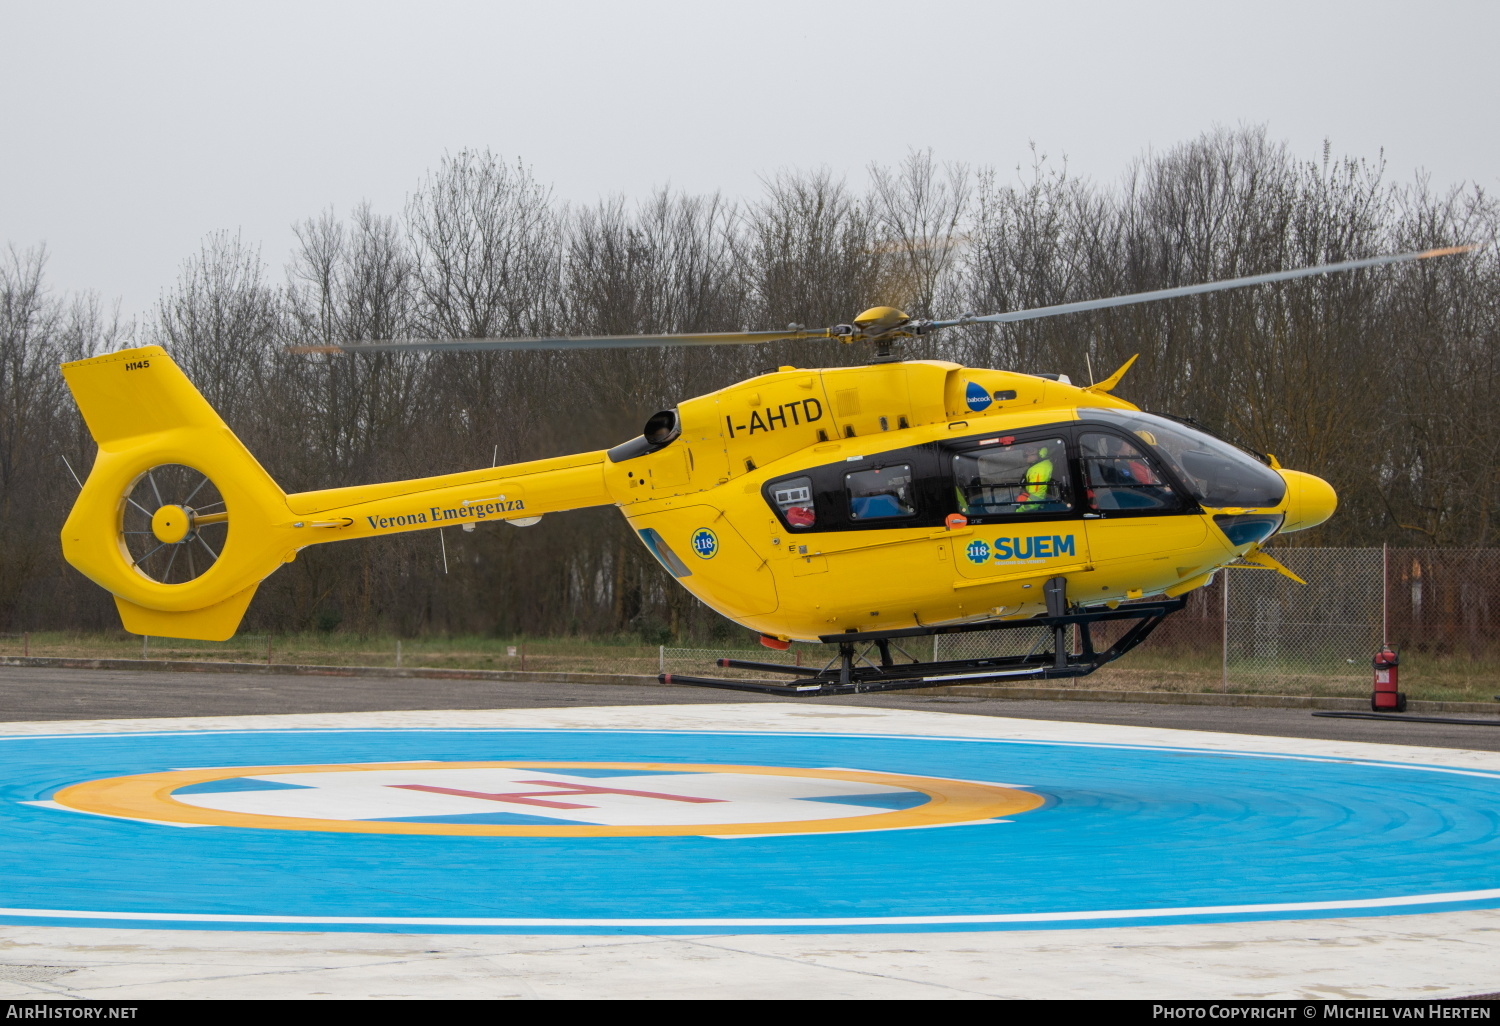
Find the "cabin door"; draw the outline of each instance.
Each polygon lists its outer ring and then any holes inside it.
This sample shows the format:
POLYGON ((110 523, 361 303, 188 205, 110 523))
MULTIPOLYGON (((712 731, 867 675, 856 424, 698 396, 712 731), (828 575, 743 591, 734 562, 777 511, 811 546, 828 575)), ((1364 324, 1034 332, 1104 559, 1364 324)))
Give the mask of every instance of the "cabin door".
POLYGON ((1089 540, 1078 514, 1078 499, 1070 465, 1070 445, 1062 432, 985 438, 948 455, 956 510, 969 520, 968 527, 954 532, 951 542, 954 564, 959 576, 972 579, 1013 579, 1082 571, 1090 559, 1089 540))

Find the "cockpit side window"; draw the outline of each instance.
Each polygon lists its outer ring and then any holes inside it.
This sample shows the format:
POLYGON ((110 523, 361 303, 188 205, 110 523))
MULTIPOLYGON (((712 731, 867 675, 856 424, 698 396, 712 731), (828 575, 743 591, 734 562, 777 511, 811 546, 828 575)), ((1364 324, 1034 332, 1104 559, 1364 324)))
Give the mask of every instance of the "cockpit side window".
POLYGON ((857 471, 844 475, 851 520, 858 521, 910 517, 916 512, 912 485, 913 481, 912 467, 908 463, 875 469, 857 471))
POLYGON ((1086 432, 1079 436, 1086 504, 1097 511, 1164 511, 1177 508, 1179 501, 1171 487, 1154 467, 1142 448, 1118 435, 1096 432, 1086 432))
POLYGON ((1263 508, 1277 506, 1285 496, 1286 486, 1282 476, 1233 446, 1205 434, 1171 426, 1137 430, 1136 434, 1149 444, 1153 444, 1170 460, 1204 505, 1212 507, 1235 507, 1263 508))
POLYGON ((977 517, 1061 513, 1074 509, 1066 445, 1062 437, 1017 442, 1012 439, 1002 438, 980 443, 993 448, 979 448, 956 454, 952 457, 954 481, 958 510, 966 516, 977 517))
POLYGON ((1169 468, 1203 505, 1213 508, 1237 507, 1266 508, 1277 506, 1285 496, 1286 486, 1281 475, 1246 452, 1201 430, 1155 415, 1134 411, 1090 409, 1088 418, 1105 420, 1120 427, 1160 455, 1169 468))

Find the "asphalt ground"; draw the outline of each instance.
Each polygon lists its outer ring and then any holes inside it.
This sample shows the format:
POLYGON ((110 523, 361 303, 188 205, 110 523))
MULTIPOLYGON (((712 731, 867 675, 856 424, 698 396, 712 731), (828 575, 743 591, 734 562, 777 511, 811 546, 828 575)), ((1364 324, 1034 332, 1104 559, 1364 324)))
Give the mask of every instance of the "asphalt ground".
MULTIPOLYGON (((476 681, 429 678, 386 678, 133 671, 100 671, 0 666, 0 723, 9 722, 413 710, 538 708, 767 702, 874 707, 1262 735, 1500 751, 1500 726, 1343 719, 1311 716, 1309 709, 1293 709, 1073 701, 1041 701, 896 694, 817 699, 793 699, 679 686, 645 686, 476 681)), ((1454 715, 1454 719, 1500 719, 1500 705, 1494 717, 1454 715)))

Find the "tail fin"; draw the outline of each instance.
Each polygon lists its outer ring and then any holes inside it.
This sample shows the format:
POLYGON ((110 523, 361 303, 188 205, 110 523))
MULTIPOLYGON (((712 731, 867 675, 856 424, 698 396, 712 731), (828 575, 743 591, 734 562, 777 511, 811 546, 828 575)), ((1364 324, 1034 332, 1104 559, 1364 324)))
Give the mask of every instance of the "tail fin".
POLYGON ((260 581, 295 554, 297 546, 285 495, 161 347, 148 346, 63 365, 62 372, 100 451, 61 534, 67 562, 114 595, 125 628, 135 633, 220 641, 232 637, 260 581), (175 464, 209 479, 221 497, 214 511, 192 508, 193 497, 162 495, 154 470, 175 464), (144 482, 149 482, 151 499, 143 504, 131 495, 144 482), (192 573, 176 566, 181 551, 192 573), (151 567, 165 562, 167 573, 151 573, 151 567), (218 537, 208 541, 210 526, 218 537))

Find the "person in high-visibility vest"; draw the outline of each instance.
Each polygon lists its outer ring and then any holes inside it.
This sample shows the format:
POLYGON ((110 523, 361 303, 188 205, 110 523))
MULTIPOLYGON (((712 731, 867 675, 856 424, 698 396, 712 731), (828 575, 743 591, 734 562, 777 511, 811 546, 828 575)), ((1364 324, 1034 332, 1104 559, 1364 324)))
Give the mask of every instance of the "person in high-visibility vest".
POLYGON ((1037 461, 1028 468, 1025 474, 1025 490, 1017 497, 1024 503, 1016 507, 1016 512, 1030 512, 1043 510, 1051 500, 1052 482, 1054 471, 1053 461, 1049 458, 1050 448, 1043 446, 1037 450, 1037 461))

